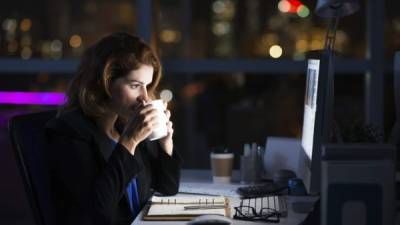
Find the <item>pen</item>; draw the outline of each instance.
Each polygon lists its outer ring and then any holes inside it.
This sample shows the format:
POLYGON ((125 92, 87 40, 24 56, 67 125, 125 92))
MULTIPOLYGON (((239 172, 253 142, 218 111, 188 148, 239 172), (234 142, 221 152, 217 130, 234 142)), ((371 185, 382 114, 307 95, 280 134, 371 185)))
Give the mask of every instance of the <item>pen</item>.
POLYGON ((190 191, 179 191, 179 193, 184 194, 200 195, 209 196, 220 196, 222 195, 212 194, 204 193, 200 193, 193 191, 194 192, 190 191))
POLYGON ((205 209, 223 209, 227 206, 223 205, 203 205, 201 206, 195 205, 191 206, 184 206, 184 210, 190 210, 205 209))

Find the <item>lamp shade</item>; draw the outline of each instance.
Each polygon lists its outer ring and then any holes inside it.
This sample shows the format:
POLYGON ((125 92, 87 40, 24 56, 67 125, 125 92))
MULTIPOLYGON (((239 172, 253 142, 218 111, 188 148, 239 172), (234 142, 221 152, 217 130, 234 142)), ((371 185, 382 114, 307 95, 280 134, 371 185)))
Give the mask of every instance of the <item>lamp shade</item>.
POLYGON ((360 6, 358 0, 318 0, 315 12, 318 16, 326 18, 339 17, 347 16, 348 15, 352 14, 358 10, 360 6))

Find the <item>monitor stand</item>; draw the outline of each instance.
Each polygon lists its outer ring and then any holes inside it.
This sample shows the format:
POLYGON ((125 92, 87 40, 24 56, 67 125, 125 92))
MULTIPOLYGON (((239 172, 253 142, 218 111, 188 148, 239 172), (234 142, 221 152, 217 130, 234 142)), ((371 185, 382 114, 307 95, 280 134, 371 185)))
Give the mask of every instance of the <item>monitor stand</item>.
POLYGON ((302 201, 292 203, 292 208, 294 212, 301 213, 308 213, 307 217, 305 219, 300 225, 320 225, 320 200, 319 200, 315 202, 300 202, 302 201))
POLYGON ((292 207, 293 211, 297 213, 308 214, 312 212, 315 206, 316 202, 315 202, 297 201, 292 203, 292 207))

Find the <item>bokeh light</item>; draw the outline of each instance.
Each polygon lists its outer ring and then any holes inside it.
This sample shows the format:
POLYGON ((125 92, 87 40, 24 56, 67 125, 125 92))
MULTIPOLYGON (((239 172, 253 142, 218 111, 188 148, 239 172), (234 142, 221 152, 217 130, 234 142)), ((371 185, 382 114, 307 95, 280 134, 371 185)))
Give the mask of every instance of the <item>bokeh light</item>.
POLYGON ((164 102, 168 102, 172 100, 173 99, 173 95, 172 91, 168 90, 169 89, 165 89, 160 92, 160 97, 164 102))
POLYGON ((306 40, 302 39, 298 40, 296 42, 296 50, 299 52, 304 52, 308 50, 308 42, 306 40))
POLYGON ((283 50, 281 46, 277 45, 274 45, 270 47, 269 52, 270 56, 273 58, 278 58, 282 56, 283 52, 283 50))
POLYGON ((56 52, 61 51, 62 49, 62 42, 59 40, 53 40, 50 45, 50 50, 56 52))
POLYGON ((303 5, 302 5, 298 7, 297 11, 297 15, 300 17, 304 18, 308 16, 309 16, 310 12, 307 6, 303 5))
POLYGON ((32 43, 32 39, 29 35, 25 35, 23 36, 22 36, 20 41, 21 47, 23 47, 30 46, 32 43))
POLYGON ((290 12, 289 11, 291 7, 290 3, 286 0, 281 0, 280 2, 279 0, 278 7, 279 11, 283 12, 284 13, 290 12))
POLYGON ((20 27, 21 31, 26 32, 30 30, 32 25, 32 21, 28 18, 23 19, 20 23, 20 27))
POLYGON ((24 47, 21 51, 21 58, 26 60, 27 59, 31 58, 32 54, 32 49, 29 47, 24 47))
POLYGON ((212 5, 212 9, 214 13, 219 14, 223 12, 225 8, 225 3, 223 1, 219 0, 215 1, 212 5))
POLYGON ((167 43, 176 43, 180 41, 181 36, 180 32, 175 30, 169 29, 165 29, 161 31, 160 36, 161 41, 167 43))
POLYGON ((324 42, 321 40, 315 39, 311 41, 311 50, 318 50, 323 48, 324 46, 324 42))
POLYGON ((221 36, 228 33, 229 31, 230 33, 230 24, 227 22, 218 22, 214 24, 212 28, 213 33, 218 36, 221 36))
POLYGON ((82 38, 78 35, 74 34, 76 35, 72 35, 69 40, 69 43, 72 48, 79 48, 82 44, 82 38))
POLYGON ((17 27, 17 23, 16 19, 8 19, 10 18, 3 20, 2 26, 3 30, 10 32, 15 32, 15 31, 17 27))
POLYGON ((18 42, 14 40, 13 40, 9 42, 7 48, 8 52, 13 53, 15 53, 18 49, 18 42))

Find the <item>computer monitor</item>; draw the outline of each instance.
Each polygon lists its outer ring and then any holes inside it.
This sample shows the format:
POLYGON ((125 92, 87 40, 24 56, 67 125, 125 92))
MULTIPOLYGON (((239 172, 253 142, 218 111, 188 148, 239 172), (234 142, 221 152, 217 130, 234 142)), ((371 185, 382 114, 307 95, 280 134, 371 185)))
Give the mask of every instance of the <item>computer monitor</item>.
POLYGON ((299 156, 299 164, 298 175, 303 181, 309 194, 318 194, 320 191, 320 172, 321 150, 321 144, 329 141, 332 126, 333 108, 333 78, 334 74, 333 61, 333 54, 329 51, 323 51, 318 59, 309 59, 308 61, 304 107, 304 112, 301 149, 299 156))

